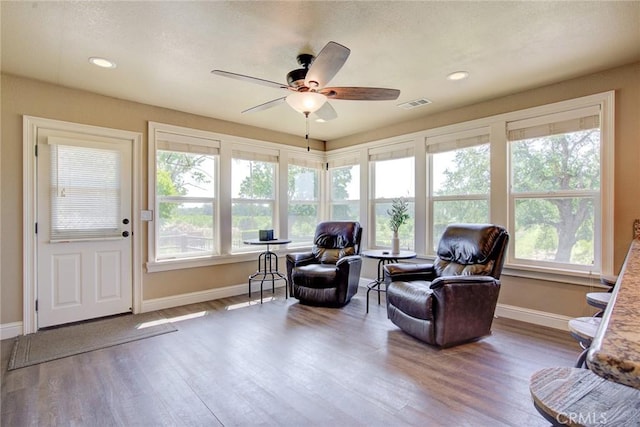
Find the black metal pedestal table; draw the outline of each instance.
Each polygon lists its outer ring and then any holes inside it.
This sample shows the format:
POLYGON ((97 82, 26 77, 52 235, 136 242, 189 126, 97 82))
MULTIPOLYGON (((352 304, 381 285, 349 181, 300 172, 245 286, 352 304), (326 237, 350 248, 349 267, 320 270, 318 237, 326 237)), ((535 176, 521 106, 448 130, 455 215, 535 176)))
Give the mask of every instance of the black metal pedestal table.
POLYGON ((260 301, 262 304, 263 298, 263 285, 265 281, 272 281, 272 293, 275 293, 275 282, 278 280, 284 280, 285 284, 285 298, 288 299, 288 285, 286 276, 278 271, 278 255, 270 250, 270 245, 283 245, 292 242, 288 239, 278 239, 268 240, 250 239, 245 241, 242 243, 249 245, 266 245, 266 250, 259 254, 258 261, 258 269, 256 272, 249 276, 249 291, 248 293, 251 298, 251 284, 253 280, 260 280, 260 301))
POLYGON ((378 259, 377 276, 376 280, 370 282, 367 286, 367 296, 366 311, 368 314, 369 308, 369 293, 375 290, 378 294, 378 304, 382 303, 381 302, 380 292, 386 292, 386 287, 382 290, 382 285, 384 282, 384 265, 399 262, 399 260, 415 258, 417 256, 415 252, 411 251, 401 251, 396 254, 391 253, 391 250, 368 250, 362 252, 362 256, 367 258, 378 259))

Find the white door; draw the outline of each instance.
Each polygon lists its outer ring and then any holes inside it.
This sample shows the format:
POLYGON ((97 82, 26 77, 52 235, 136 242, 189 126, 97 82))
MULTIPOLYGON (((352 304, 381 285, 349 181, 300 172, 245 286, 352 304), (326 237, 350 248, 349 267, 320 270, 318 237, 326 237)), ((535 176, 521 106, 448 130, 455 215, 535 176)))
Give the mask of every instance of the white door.
POLYGON ((37 181, 37 324, 39 328, 132 311, 132 250, 131 225, 132 146, 130 140, 82 135, 42 129, 38 131, 37 181))

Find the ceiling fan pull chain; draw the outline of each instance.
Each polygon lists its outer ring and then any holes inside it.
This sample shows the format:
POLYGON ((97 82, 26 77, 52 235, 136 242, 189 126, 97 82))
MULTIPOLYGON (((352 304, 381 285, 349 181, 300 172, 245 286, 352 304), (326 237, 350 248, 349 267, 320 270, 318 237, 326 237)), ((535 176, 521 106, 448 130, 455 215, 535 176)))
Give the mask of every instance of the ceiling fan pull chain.
POLYGON ((307 149, 308 153, 310 151, 309 140, 309 122, 308 118, 309 116, 309 112, 305 112, 304 115, 305 115, 306 131, 305 137, 307 144, 307 149))

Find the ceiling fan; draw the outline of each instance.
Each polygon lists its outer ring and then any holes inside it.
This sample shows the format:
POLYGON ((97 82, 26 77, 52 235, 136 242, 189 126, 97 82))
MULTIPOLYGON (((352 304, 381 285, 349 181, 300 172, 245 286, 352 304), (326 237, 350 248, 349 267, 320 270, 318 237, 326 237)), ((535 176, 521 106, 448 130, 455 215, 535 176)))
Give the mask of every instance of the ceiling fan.
POLYGON ((270 87, 287 90, 290 94, 242 111, 242 113, 256 112, 272 108, 285 102, 308 118, 309 114, 314 113, 319 119, 326 121, 337 118, 337 113, 327 100, 360 100, 364 101, 385 100, 394 100, 399 97, 400 91, 396 89, 365 87, 326 87, 327 83, 335 76, 345 63, 350 53, 350 49, 330 40, 316 57, 310 54, 301 54, 297 56, 297 61, 303 67, 287 73, 287 84, 280 83, 221 70, 212 70, 212 74, 270 87))

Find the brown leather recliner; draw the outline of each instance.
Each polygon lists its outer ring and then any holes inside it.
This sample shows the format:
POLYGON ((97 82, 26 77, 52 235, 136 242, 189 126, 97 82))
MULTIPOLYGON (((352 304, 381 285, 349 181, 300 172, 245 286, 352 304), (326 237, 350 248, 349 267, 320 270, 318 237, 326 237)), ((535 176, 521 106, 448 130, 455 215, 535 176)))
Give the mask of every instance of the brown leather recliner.
POLYGON ((403 331, 429 344, 444 347, 449 347, 490 334, 500 287, 500 278, 509 238, 507 231, 500 226, 485 224, 455 224, 447 227, 440 239, 436 258, 432 264, 390 264, 385 267, 385 280, 387 287, 387 311, 389 319, 403 331))
POLYGON ((291 287, 291 295, 306 304, 339 307, 346 305, 357 292, 362 262, 360 255, 360 244, 362 233, 362 228, 358 222, 336 221, 330 221, 317 224, 312 251, 287 254, 287 271, 289 283, 291 287))

